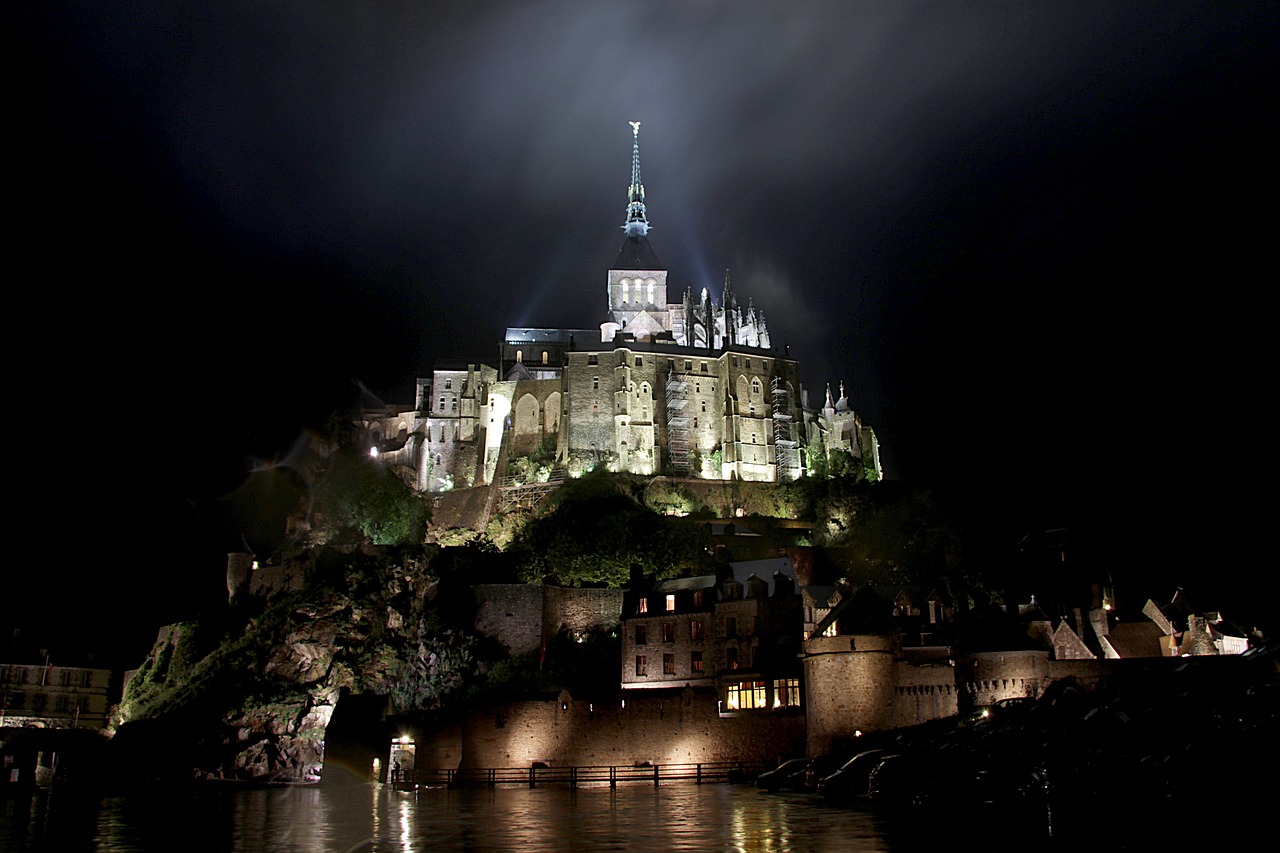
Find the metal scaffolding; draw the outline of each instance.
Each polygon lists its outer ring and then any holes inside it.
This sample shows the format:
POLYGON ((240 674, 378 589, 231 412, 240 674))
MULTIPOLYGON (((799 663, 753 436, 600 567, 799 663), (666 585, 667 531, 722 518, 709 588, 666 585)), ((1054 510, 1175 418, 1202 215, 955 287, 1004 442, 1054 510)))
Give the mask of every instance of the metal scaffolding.
POLYGON ((688 408, 688 382, 672 368, 669 372, 666 382, 668 468, 674 476, 688 476, 690 472, 690 444, 688 408))
POLYGON ((771 382, 771 390, 773 414, 775 461, 778 481, 790 480, 795 476, 799 468, 798 444, 795 437, 795 426, 789 403, 790 394, 784 381, 778 377, 774 377, 771 382))

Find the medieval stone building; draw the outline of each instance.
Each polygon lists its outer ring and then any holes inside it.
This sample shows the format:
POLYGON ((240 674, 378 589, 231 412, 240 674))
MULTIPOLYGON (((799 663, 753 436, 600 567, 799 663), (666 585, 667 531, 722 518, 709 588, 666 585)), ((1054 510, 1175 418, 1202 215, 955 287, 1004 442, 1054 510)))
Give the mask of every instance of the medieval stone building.
POLYGON ((607 276, 605 318, 597 327, 574 329, 508 328, 496 364, 439 365, 430 379, 419 379, 415 412, 367 412, 363 425, 372 447, 419 489, 434 490, 489 484, 506 473, 499 461, 533 456, 544 462, 545 475, 558 468, 572 474, 599 466, 636 473, 777 482, 796 478, 806 470, 807 454, 844 450, 876 477, 880 471, 878 443, 843 395, 834 403, 828 390, 824 408, 808 409, 797 361, 773 346, 763 312, 734 294, 728 273, 717 299, 706 287, 670 300, 667 271, 651 246, 635 121, 623 244, 607 276))

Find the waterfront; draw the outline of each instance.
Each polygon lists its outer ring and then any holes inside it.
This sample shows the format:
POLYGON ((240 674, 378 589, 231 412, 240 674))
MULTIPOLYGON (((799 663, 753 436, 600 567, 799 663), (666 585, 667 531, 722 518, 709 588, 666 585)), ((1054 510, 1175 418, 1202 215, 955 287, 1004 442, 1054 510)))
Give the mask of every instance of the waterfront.
POLYGON ((496 850, 527 851, 585 849, 600 851, 656 851, 705 850, 746 851, 832 850, 883 853, 908 849, 881 817, 869 811, 831 807, 811 795, 767 795, 745 785, 686 785, 570 789, 566 788, 396 791, 388 786, 371 785, 345 789, 295 788, 257 789, 207 787, 148 790, 98 799, 59 794, 4 799, 0 831, 0 849, 14 853, 206 851, 213 853, 346 853, 358 851, 496 850))

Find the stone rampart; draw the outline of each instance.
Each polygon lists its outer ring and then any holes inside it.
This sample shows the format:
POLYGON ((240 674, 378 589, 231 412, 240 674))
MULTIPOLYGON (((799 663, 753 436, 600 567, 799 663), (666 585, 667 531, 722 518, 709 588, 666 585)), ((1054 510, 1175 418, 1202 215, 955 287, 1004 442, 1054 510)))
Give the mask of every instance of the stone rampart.
POLYGON ((480 584, 472 587, 476 605, 475 628, 480 633, 498 640, 513 654, 519 654, 540 648, 542 642, 543 586, 534 584, 480 584))
POLYGON ((613 630, 619 628, 625 590, 618 589, 571 588, 543 586, 543 622, 549 635, 565 630, 570 632, 581 631, 613 630))
MULTIPOLYGON (((757 714, 719 715, 716 691, 687 689, 650 691, 606 704, 577 700, 565 692, 554 700, 511 702, 474 715, 462 727, 461 757, 464 768, 527 767, 538 761, 553 766, 631 766, 645 762, 653 764, 700 763, 777 759, 802 755, 804 747, 804 717, 799 715, 757 714)), ((451 755, 448 742, 429 746, 431 754, 451 755)), ((450 732, 437 732, 431 740, 450 739, 450 732)))

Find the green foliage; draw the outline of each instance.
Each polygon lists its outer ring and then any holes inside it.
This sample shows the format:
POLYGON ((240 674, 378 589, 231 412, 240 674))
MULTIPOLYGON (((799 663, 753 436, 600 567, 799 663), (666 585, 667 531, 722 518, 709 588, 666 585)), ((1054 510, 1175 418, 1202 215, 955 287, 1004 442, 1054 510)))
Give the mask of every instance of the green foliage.
POLYGON ((846 478, 861 479, 864 473, 863 468, 859 460, 845 448, 835 448, 828 454, 828 464, 829 476, 836 478, 846 478))
POLYGON ((546 502, 546 513, 529 521, 516 536, 509 549, 515 557, 521 578, 532 583, 546 579, 569 586, 597 582, 619 587, 627 581, 632 563, 661 576, 671 576, 697 560, 699 542, 687 529, 668 523, 665 518, 642 506, 621 487, 628 489, 631 481, 599 471, 568 483, 546 502))
POLYGON ((345 448, 331 455, 328 467, 316 489, 316 508, 340 538, 359 537, 376 545, 420 544, 424 539, 429 512, 425 499, 372 459, 360 453, 354 448, 345 448))
POLYGON ((820 439, 815 439, 806 444, 806 456, 809 477, 824 479, 829 475, 828 459, 824 445, 820 439))
POLYGON ((706 507, 687 484, 670 480, 664 477, 656 477, 643 489, 643 503, 650 509, 661 514, 682 516, 697 513, 706 507))

